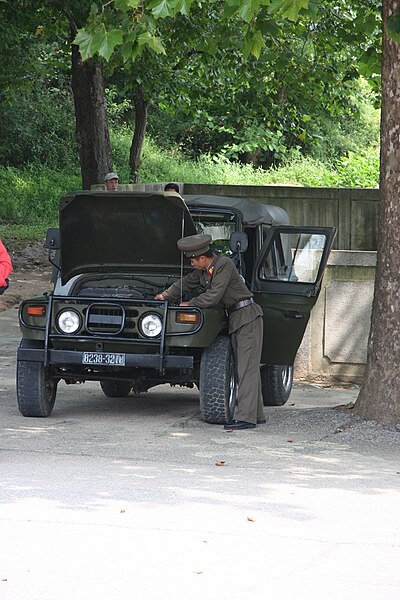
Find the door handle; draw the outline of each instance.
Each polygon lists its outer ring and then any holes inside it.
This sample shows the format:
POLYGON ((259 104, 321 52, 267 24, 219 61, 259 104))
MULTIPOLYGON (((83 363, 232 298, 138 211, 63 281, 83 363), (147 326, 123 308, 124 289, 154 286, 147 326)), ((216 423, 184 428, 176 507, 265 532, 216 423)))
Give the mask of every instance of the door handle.
POLYGON ((289 311, 285 313, 285 317, 289 319, 304 319, 305 317, 304 313, 301 313, 297 311, 289 311))

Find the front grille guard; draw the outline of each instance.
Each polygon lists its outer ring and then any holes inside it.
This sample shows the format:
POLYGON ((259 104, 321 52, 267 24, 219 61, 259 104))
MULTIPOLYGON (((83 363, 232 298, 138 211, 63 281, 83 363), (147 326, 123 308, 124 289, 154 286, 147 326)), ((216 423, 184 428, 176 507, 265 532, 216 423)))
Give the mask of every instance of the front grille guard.
MULTIPOLYGON (((72 296, 67 298, 64 296, 59 296, 50 294, 48 297, 48 305, 46 319, 44 349, 44 366, 48 366, 49 348, 49 343, 51 339, 59 339, 70 340, 75 337, 81 341, 92 341, 97 338, 103 338, 112 339, 118 342, 126 342, 134 338, 122 337, 118 335, 123 329, 123 324, 120 330, 117 334, 95 333, 89 336, 85 335, 68 336, 61 333, 50 333, 53 314, 53 310, 55 301, 59 301, 67 305, 71 305, 75 302, 81 305, 94 303, 98 306, 104 305, 108 307, 112 305, 120 307, 143 307, 148 308, 155 307, 164 309, 161 315, 162 321, 162 330, 160 335, 157 339, 135 337, 133 342, 141 344, 151 344, 158 345, 159 349, 160 362, 159 367, 160 373, 164 372, 165 353, 166 337, 180 336, 185 335, 192 335, 199 331, 203 325, 204 319, 203 311, 195 307, 170 307, 167 299, 163 301, 155 300, 140 300, 128 298, 119 298, 115 303, 108 300, 103 301, 97 297, 88 297, 72 296), (166 333, 168 310, 184 310, 190 312, 197 312, 200 316, 199 325, 194 329, 186 332, 166 333)), ((125 312, 123 309, 124 317, 125 319, 125 312)))

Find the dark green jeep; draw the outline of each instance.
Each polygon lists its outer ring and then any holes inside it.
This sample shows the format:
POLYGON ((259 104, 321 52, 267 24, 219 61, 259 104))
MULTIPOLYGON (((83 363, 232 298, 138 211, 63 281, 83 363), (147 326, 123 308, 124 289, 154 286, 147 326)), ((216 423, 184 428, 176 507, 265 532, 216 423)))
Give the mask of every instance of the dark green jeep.
POLYGON ((22 339, 18 352, 17 371, 17 393, 19 410, 25 416, 47 417, 53 409, 58 382, 79 383, 89 380, 99 381, 103 392, 110 397, 124 397, 146 391, 153 386, 164 383, 199 388, 201 417, 208 423, 224 423, 232 419, 236 398, 235 371, 227 328, 227 317, 222 307, 203 309, 184 307, 153 299, 155 295, 191 269, 190 264, 178 250, 176 243, 179 238, 201 232, 212 234, 214 252, 231 256, 264 312, 264 339, 261 369, 264 403, 268 405, 283 405, 289 397, 293 378, 293 363, 312 309, 318 295, 325 265, 334 239, 335 228, 291 227, 286 211, 281 208, 233 198, 205 196, 190 196, 183 199, 176 193, 116 192, 91 192, 70 193, 60 202, 60 228, 49 230, 47 240, 51 261, 57 256, 57 275, 53 293, 22 302, 19 314, 22 339))

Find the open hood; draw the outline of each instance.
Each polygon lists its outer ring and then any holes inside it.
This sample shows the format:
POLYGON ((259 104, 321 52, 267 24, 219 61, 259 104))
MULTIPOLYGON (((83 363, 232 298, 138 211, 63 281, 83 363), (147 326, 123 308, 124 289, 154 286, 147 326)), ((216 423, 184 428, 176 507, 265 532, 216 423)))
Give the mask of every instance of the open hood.
POLYGON ((178 239, 185 236, 196 234, 196 229, 186 205, 181 196, 169 193, 119 192, 89 191, 72 193, 63 198, 60 203, 61 280, 63 284, 72 277, 82 273, 95 272, 133 272, 147 267, 158 268, 163 272, 169 271, 178 272, 181 260, 180 253, 176 245, 178 239))

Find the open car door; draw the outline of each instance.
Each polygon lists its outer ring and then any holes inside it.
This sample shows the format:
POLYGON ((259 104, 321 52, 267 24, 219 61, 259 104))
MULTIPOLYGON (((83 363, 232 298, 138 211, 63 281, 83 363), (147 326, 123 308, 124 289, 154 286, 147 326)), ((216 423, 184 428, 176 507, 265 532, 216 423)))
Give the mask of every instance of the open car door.
POLYGON ((310 313, 319 295, 323 274, 336 233, 336 228, 289 226, 277 226, 271 228, 268 232, 254 267, 251 287, 257 303, 262 307, 264 314, 264 339, 262 355, 262 363, 268 365, 292 365, 301 342, 309 319, 310 313))

